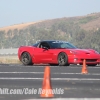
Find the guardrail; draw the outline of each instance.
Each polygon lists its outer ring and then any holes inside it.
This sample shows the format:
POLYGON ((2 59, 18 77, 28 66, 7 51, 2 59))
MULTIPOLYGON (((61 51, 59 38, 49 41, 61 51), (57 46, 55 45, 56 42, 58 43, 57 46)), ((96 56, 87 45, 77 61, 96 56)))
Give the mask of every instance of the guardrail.
POLYGON ((18 51, 18 48, 14 48, 10 49, 0 49, 0 54, 1 56, 6 55, 17 55, 18 51))

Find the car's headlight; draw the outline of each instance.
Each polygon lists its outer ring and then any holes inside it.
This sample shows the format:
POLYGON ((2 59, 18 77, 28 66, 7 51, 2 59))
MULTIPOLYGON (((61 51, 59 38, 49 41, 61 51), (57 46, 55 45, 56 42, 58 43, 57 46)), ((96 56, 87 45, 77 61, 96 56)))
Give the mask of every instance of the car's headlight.
POLYGON ((70 51, 71 54, 77 54, 77 52, 75 51, 70 51))

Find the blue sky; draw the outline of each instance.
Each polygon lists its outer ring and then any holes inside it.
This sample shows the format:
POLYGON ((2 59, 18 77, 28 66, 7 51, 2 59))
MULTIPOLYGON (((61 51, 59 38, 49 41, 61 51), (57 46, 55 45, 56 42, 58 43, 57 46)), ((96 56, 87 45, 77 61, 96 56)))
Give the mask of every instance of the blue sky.
POLYGON ((0 27, 1 27, 17 24, 23 23, 32 22, 43 20, 59 18, 66 17, 81 16, 96 12, 100 12, 100 0, 0 0, 0 27))

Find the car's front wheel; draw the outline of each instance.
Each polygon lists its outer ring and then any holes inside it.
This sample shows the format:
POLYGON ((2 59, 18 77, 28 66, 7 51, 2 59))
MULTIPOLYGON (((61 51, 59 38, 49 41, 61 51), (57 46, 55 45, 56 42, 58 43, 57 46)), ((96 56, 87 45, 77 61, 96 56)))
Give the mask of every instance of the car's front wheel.
POLYGON ((68 66, 69 64, 68 63, 68 59, 67 55, 63 52, 61 52, 58 56, 58 62, 59 66, 66 66, 64 65, 68 66))
POLYGON ((32 60, 30 54, 28 52, 24 52, 21 56, 21 62, 25 65, 32 65, 32 60))

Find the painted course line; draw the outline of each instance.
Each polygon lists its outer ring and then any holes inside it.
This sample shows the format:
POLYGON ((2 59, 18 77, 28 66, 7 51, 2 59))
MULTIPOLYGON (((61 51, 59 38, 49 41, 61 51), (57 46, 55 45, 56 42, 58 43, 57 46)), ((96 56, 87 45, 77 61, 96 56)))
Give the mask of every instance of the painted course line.
MULTIPOLYGON (((77 74, 84 75, 81 73, 52 73, 55 74, 66 74, 64 75, 69 74, 77 74)), ((85 75, 100 75, 100 73, 88 73, 85 75)))
POLYGON ((2 73, 7 74, 43 74, 45 72, 0 72, 0 74, 4 74, 2 73))
MULTIPOLYGON (((0 74, 43 74, 45 72, 0 72, 0 74)), ((61 75, 66 74, 64 75, 69 74, 73 74, 71 75, 76 74, 82 75, 82 73, 50 73, 53 74, 63 74, 61 75)), ((100 73, 87 73, 89 74, 85 74, 88 75, 100 75, 100 73)))
POLYGON ((100 100, 100 98, 53 98, 45 99, 47 98, 43 99, 21 99, 24 100, 100 100))
MULTIPOLYGON (((11 78, 7 77, 0 77, 0 80, 43 80, 43 78, 33 78, 29 77, 31 78, 19 77, 21 78, 17 77, 16 78, 14 77, 9 77, 11 78)), ((97 81, 95 80, 100 81, 100 79, 96 79, 92 78, 94 79, 90 78, 51 78, 51 80, 88 80, 86 81, 90 80, 88 81, 93 80, 94 80, 97 81)))

